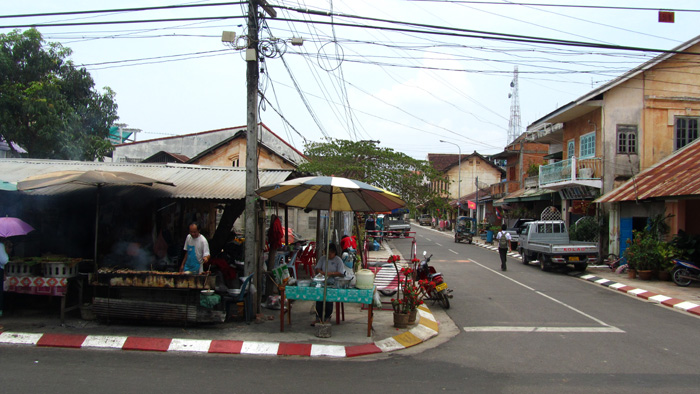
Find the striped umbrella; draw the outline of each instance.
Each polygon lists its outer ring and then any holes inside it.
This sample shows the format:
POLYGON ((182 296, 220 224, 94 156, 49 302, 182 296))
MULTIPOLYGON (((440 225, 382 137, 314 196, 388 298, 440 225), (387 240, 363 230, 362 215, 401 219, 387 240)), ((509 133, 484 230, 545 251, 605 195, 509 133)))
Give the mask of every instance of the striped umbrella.
POLYGON ((259 188, 256 193, 264 198, 290 206, 308 209, 336 211, 374 212, 390 211, 405 206, 405 202, 396 194, 360 181, 339 177, 319 176, 317 177, 303 177, 259 188))
MULTIPOLYGON (((320 176, 316 177, 304 177, 262 187, 256 190, 257 194, 264 198, 290 206, 308 209, 335 211, 377 212, 388 211, 405 206, 405 202, 396 194, 360 181, 339 177, 320 176)), ((325 318, 327 287, 327 275, 324 279, 323 308, 321 319, 325 318)), ((328 257, 325 265, 324 272, 328 272, 328 257)), ((330 234, 330 219, 328 225, 328 234, 330 234)), ((326 256, 328 256, 328 245, 326 245, 326 256)))

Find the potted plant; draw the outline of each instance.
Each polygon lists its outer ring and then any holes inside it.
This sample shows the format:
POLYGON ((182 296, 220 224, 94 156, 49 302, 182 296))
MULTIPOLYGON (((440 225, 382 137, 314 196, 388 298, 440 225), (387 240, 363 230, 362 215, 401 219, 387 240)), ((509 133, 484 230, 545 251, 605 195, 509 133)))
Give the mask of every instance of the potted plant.
POLYGON ((675 266, 674 259, 681 257, 681 253, 672 243, 668 243, 662 242, 659 246, 659 253, 660 261, 658 275, 659 280, 667 281, 671 280, 671 272, 675 266))
POLYGON ((633 239, 627 241, 628 246, 624 253, 630 269, 635 269, 639 275, 640 279, 647 280, 651 280, 653 270, 658 269, 661 260, 660 247, 661 242, 649 232, 645 231, 633 231, 633 239))

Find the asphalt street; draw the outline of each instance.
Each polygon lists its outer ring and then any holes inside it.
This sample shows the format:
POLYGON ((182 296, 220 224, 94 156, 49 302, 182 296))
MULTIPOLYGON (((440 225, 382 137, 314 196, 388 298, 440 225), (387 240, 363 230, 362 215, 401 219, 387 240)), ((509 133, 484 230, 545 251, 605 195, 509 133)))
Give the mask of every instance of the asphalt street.
MULTIPOLYGON (((593 392, 654 393, 697 392, 700 385, 700 365, 693 342, 699 331, 700 318, 628 296, 560 272, 547 273, 534 266, 525 266, 516 259, 509 259, 507 272, 501 272, 497 253, 474 245, 455 244, 450 233, 441 233, 414 225, 418 252, 433 254, 432 262, 454 291, 450 309, 443 313, 439 305, 429 305, 445 328, 437 338, 412 348, 387 355, 344 359, 176 354, 99 350, 49 349, 11 346, 0 348, 0 386, 5 393, 51 390, 56 393, 101 392, 106 393, 141 392, 314 392, 332 390, 356 392, 400 392, 424 390, 434 391, 515 393, 589 393, 593 392)), ((392 240, 393 246, 405 256, 410 255, 410 239, 392 240)))

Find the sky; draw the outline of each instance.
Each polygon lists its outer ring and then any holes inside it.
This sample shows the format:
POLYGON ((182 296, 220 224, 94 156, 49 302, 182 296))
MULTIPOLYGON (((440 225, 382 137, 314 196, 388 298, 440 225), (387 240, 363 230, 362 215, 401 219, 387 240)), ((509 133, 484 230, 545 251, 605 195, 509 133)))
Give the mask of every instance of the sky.
MULTIPOLYGON (((259 106, 259 120, 301 152, 306 142, 320 142, 327 138, 380 141, 380 145, 422 160, 430 153, 496 154, 506 146, 516 87, 522 131, 538 119, 659 54, 653 51, 606 49, 589 44, 667 50, 699 35, 700 4, 693 0, 576 0, 515 2, 475 0, 267 0, 277 10, 277 18, 266 17, 260 35, 266 48, 259 88, 264 98, 259 106), (658 8, 673 3, 675 23, 658 23, 658 8), (541 39, 579 42, 580 46, 544 44, 541 39), (301 9, 332 12, 333 16, 304 13, 301 9), (292 37, 303 38, 303 46, 291 45, 292 37), (518 68, 518 84, 514 84, 514 67, 518 68)), ((0 33, 7 33, 15 26, 67 23, 82 25, 37 27, 47 42, 58 42, 72 49, 71 61, 89 71, 98 89, 108 86, 116 92, 119 122, 139 130, 137 141, 246 125, 246 69, 244 41, 239 38, 234 45, 221 42, 222 31, 234 31, 238 37, 246 35, 246 4, 216 5, 224 1, 177 2, 164 0, 32 1, 3 2, 0 33), (103 22, 188 18, 217 18, 158 22, 107 24, 103 22), (171 6, 176 5, 210 6, 137 11, 126 8, 171 6), (19 17, 26 14, 63 13, 71 11, 109 11, 98 13, 19 17)))

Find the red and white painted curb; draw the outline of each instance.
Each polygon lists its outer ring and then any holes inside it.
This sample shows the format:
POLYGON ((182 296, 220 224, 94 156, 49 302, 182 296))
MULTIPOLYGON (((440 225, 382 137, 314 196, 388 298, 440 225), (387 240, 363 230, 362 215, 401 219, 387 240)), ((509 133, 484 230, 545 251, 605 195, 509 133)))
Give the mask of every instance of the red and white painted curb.
POLYGON ((672 297, 658 294, 644 289, 638 288, 621 283, 587 274, 578 275, 579 278, 608 287, 627 294, 682 311, 690 313, 700 317, 700 305, 672 297))
POLYGON ((401 350, 418 344, 438 335, 438 323, 428 308, 422 305, 419 309, 419 319, 416 325, 404 333, 372 343, 351 346, 316 344, 302 344, 279 342, 225 340, 214 340, 125 336, 115 336, 5 332, 0 333, 0 345, 31 345, 39 347, 77 348, 84 349, 108 349, 165 352, 180 352, 277 356, 338 357, 353 357, 401 350))

